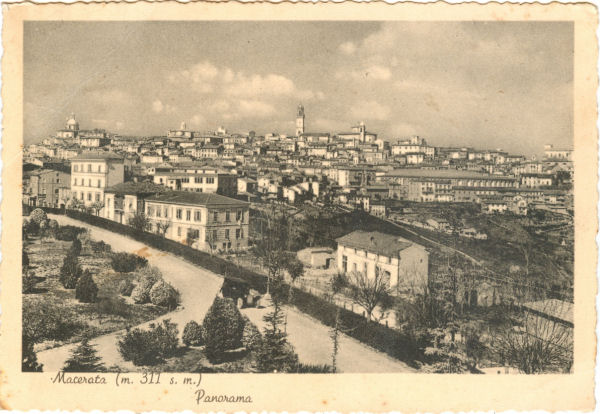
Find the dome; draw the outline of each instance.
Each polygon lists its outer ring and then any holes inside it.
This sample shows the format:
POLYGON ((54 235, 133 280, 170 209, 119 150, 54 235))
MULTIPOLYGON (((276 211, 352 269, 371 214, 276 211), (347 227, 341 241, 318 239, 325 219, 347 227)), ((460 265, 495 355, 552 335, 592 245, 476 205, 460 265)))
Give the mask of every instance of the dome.
POLYGON ((73 114, 72 113, 69 119, 68 117, 67 123, 67 127, 72 127, 70 126, 76 127, 80 126, 79 125, 77 121, 75 119, 75 115, 73 114))

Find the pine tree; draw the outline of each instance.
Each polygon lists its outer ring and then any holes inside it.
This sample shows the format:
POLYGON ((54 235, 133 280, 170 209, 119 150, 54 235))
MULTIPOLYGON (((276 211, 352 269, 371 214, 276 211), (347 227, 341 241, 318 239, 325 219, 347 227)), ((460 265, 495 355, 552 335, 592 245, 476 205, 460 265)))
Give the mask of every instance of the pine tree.
POLYGON ((22 337, 22 372, 42 372, 43 364, 38 363, 37 356, 34 350, 34 343, 29 336, 24 334, 22 337))
POLYGON ((66 289, 74 289, 81 274, 82 270, 78 262, 78 258, 72 254, 68 254, 63 261, 63 264, 60 271, 60 275, 59 279, 60 281, 66 289))
POLYGON ((76 286, 76 290, 75 294, 76 298, 81 302, 86 303, 92 303, 96 301, 98 292, 98 288, 94 281, 90 271, 86 269, 83 274, 78 280, 76 286))
POLYGON ((70 358, 66 361, 62 370, 66 372, 102 372, 106 371, 104 364, 101 362, 101 358, 96 355, 96 351, 93 345, 90 344, 88 338, 84 338, 81 343, 71 354, 70 358))

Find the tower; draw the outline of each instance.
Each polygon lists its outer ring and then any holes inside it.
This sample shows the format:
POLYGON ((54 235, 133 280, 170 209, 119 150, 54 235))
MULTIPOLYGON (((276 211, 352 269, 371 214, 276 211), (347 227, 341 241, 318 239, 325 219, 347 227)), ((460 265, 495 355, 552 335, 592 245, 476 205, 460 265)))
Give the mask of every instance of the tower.
POLYGON ((305 132, 305 124, 304 126, 305 117, 304 108, 302 104, 301 103, 298 107, 296 121, 296 136, 299 136, 305 132))

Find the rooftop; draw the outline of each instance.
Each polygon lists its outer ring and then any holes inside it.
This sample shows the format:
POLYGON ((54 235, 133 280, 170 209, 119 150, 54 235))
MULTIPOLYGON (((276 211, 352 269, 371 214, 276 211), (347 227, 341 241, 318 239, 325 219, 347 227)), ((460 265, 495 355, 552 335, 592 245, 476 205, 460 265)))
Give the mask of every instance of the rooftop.
POLYGON ((130 181, 128 182, 124 182, 108 188, 104 191, 108 193, 113 193, 120 196, 125 195, 147 195, 169 191, 169 188, 146 181, 142 182, 134 182, 130 181))
POLYGON ((76 160, 113 160, 117 161, 119 160, 123 161, 123 157, 117 154, 110 152, 84 152, 71 159, 76 160))
POLYGON ((398 236, 377 232, 367 232, 358 230, 336 239, 339 244, 348 247, 359 249, 389 257, 396 257, 399 252, 415 244, 398 236))
POLYGON ((573 315, 573 303, 563 301, 556 299, 547 299, 541 301, 525 303, 523 307, 542 316, 568 324, 572 327, 574 322, 573 315))
POLYGON ((249 205, 248 203, 235 199, 216 194, 208 193, 203 193, 183 191, 170 191, 163 193, 154 195, 147 198, 147 201, 153 201, 174 204, 199 205, 205 206, 212 205, 216 205, 235 206, 240 207, 249 205))
POLYGON ((495 179, 514 180, 517 178, 506 176, 492 175, 473 171, 465 170, 443 169, 437 169, 437 170, 413 168, 407 168, 403 169, 398 169, 388 172, 385 176, 396 177, 413 177, 418 178, 422 177, 433 178, 444 178, 448 179, 457 178, 488 179, 495 179))

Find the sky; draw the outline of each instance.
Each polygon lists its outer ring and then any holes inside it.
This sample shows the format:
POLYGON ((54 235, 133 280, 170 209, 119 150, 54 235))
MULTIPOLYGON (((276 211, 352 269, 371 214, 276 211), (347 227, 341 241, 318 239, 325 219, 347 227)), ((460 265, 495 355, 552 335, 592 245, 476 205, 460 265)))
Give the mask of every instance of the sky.
POLYGON ((542 154, 544 143, 571 148, 573 137, 573 25, 565 22, 195 22, 25 22, 24 44, 24 143, 37 142, 63 127, 68 114, 75 113, 82 129, 102 128, 124 135, 162 135, 186 121, 188 129, 207 131, 223 126, 232 132, 283 133, 294 134, 297 104, 305 106, 307 132, 345 132, 362 120, 370 131, 391 142, 418 134, 435 146, 470 146, 481 149, 496 148, 528 156, 542 154))

